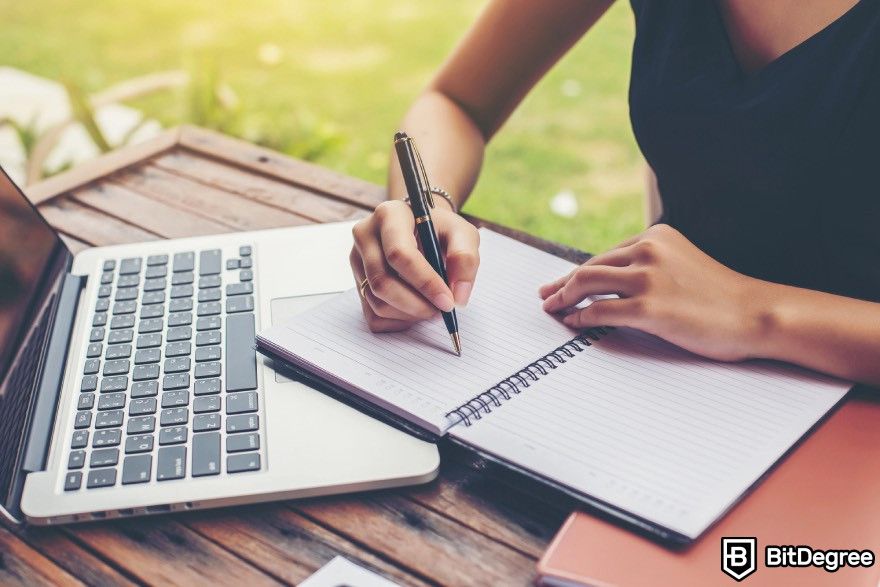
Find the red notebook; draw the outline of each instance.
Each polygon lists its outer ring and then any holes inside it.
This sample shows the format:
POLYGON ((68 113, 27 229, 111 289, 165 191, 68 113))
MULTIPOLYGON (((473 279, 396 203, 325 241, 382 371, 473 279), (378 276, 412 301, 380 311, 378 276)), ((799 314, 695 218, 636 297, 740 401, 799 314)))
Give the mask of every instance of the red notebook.
MULTIPOLYGON (((722 537, 756 537, 756 569, 739 580, 748 587, 796 585, 800 587, 834 585, 878 587, 880 580, 880 486, 880 392, 856 393, 843 405, 725 517, 685 551, 674 552, 619 527, 579 511, 569 517, 538 565, 538 584, 549 586, 593 585, 597 586, 730 585, 739 584, 722 571, 722 537), (767 545, 808 545, 815 550, 853 549, 873 551, 873 566, 842 567, 832 573, 817 567, 766 567, 764 550, 767 545)), ((729 550, 728 565, 736 575, 748 571, 748 565, 738 565, 737 553, 729 550)))

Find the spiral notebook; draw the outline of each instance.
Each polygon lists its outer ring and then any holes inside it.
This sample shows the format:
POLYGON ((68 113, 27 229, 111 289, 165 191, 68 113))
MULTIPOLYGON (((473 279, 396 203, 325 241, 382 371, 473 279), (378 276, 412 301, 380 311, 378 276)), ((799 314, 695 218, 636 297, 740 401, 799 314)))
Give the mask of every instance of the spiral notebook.
POLYGON ((767 362, 721 363, 706 360, 642 332, 620 328, 576 332, 542 310, 537 287, 571 270, 574 264, 507 237, 481 229, 481 269, 468 307, 458 310, 464 355, 455 357, 441 319, 422 323, 403 333, 372 334, 366 327, 355 288, 258 335, 260 349, 371 411, 406 425, 410 430, 444 437, 562 490, 588 504, 667 541, 689 543, 720 517, 845 396, 850 384, 783 364, 767 362))

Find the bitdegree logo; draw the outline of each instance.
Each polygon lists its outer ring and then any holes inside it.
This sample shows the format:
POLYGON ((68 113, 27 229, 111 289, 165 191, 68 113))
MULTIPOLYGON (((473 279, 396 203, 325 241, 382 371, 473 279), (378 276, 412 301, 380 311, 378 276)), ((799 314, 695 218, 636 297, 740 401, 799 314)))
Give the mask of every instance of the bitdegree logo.
POLYGON ((844 567, 872 567, 875 562, 875 556, 872 550, 844 549, 831 549, 827 550, 815 549, 806 545, 784 545, 780 546, 768 545, 765 549, 765 567, 806 567, 811 566, 823 568, 828 572, 834 572, 844 567))

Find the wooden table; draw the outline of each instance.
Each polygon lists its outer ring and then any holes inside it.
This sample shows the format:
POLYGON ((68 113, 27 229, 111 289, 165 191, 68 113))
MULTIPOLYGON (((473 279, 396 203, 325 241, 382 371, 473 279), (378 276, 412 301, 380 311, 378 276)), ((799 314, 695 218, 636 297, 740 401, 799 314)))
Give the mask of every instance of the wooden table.
MULTIPOLYGON (((528 585, 534 578, 534 564, 572 507, 567 499, 450 447, 442 447, 442 467, 438 480, 423 486, 301 501, 102 522, 58 528, 18 528, 0 525, 0 583, 175 584, 297 584, 339 553, 404 585, 528 585)), ((167 132, 153 141, 107 155, 26 190, 75 251, 92 246, 361 218, 385 197, 381 187, 204 130, 184 127, 167 132)), ((576 253, 542 243, 570 257, 576 253)))

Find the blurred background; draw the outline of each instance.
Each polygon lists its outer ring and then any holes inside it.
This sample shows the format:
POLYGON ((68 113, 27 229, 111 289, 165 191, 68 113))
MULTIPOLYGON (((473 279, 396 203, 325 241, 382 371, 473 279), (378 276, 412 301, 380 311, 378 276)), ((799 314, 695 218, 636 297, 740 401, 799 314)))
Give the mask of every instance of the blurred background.
MULTIPOLYGON (((212 128, 378 183, 384 184, 391 136, 399 119, 483 5, 472 0, 417 1, 413 0, 208 0, 131 2, 120 0, 0 0, 0 160, 21 182, 33 182, 107 150, 148 138, 166 127, 186 122, 212 128)), ((464 210, 483 217, 591 251, 601 251, 643 228, 643 166, 630 130, 626 97, 633 24, 628 2, 617 2, 588 36, 551 71, 491 143, 480 182, 464 210)))

